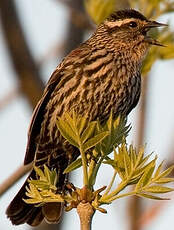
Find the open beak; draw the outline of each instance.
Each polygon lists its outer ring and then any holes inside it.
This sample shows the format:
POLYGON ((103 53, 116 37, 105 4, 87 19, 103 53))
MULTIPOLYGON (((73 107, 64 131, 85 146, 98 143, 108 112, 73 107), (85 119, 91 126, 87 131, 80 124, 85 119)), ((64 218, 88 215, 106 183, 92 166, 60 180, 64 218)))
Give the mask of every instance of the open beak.
POLYGON ((153 28, 160 27, 167 26, 169 25, 161 23, 154 21, 148 21, 145 27, 150 29, 153 28))
MULTIPOLYGON (((152 28, 154 28, 167 26, 169 25, 161 23, 154 21, 148 21, 146 25, 145 26, 145 30, 147 31, 151 29, 152 28)), ((146 36, 145 39, 145 41, 152 45, 153 45, 161 46, 166 47, 158 41, 154 39, 149 36, 146 36)))

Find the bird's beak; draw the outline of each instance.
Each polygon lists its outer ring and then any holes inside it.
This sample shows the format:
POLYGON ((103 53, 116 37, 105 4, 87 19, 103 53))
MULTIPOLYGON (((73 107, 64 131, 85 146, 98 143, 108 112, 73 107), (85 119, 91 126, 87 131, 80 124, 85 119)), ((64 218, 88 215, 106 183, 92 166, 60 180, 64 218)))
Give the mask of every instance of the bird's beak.
MULTIPOLYGON (((154 28, 167 26, 169 25, 161 23, 154 21, 148 21, 146 25, 145 26, 145 30, 147 31, 151 29, 152 28, 154 28)), ((145 39, 145 41, 152 45, 153 45, 161 46, 166 47, 158 41, 154 39, 149 36, 146 36, 145 39)))
POLYGON ((167 26, 169 25, 161 23, 154 21, 148 21, 145 27, 150 29, 153 28, 160 27, 167 26))

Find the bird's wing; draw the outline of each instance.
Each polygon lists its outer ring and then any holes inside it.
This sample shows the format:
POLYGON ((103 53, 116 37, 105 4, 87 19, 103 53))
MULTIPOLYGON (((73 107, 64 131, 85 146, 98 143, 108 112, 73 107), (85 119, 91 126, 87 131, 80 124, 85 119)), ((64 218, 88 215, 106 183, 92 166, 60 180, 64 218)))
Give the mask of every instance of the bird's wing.
MULTIPOLYGON (((66 66, 70 65, 75 65, 75 61, 74 60, 78 61, 77 56, 86 55, 89 51, 88 47, 82 43, 79 47, 74 50, 61 62, 53 73, 48 82, 44 91, 44 93, 42 97, 38 103, 33 113, 28 133, 28 140, 24 162, 24 164, 27 164, 33 161, 35 156, 36 148, 36 138, 40 132, 42 122, 44 118, 45 110, 46 107, 50 99, 51 95, 60 82, 64 73, 64 69, 66 69, 66 66)), ((73 72, 73 67, 72 70, 73 72)))
POLYGON ((58 67, 53 73, 50 79, 47 84, 47 86, 44 91, 44 93, 42 97, 36 106, 34 110, 29 128, 28 135, 28 140, 25 157, 24 162, 25 165, 33 161, 34 159, 35 154, 36 146, 35 140, 40 131, 42 120, 43 122, 44 115, 44 111, 47 104, 49 100, 51 94, 56 86, 60 80, 59 74, 61 70, 62 69, 58 67))

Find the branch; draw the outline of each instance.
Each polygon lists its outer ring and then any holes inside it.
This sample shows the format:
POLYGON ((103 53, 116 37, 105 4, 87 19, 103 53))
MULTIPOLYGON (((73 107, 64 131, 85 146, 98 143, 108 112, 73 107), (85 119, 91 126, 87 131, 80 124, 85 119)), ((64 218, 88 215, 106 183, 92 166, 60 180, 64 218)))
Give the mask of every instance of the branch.
POLYGON ((145 76, 143 76, 142 81, 143 85, 142 83, 142 90, 140 102, 140 107, 138 117, 138 123, 137 130, 138 128, 137 133, 138 133, 137 138, 137 146, 138 148, 143 145, 145 129, 146 125, 146 120, 147 104, 147 95, 149 80, 149 76, 147 75, 145 76))
POLYGON ((32 166, 32 162, 31 164, 29 164, 25 166, 23 165, 19 167, 16 171, 11 174, 11 176, 10 176, 1 184, 0 185, 0 196, 1 196, 6 192, 7 192, 9 188, 10 188, 21 178, 27 173, 31 170, 32 166))
POLYGON ((75 1, 58 0, 57 1, 62 3, 62 4, 66 6, 70 13, 71 15, 72 13, 73 17, 71 17, 72 23, 76 25, 78 27, 84 30, 84 29, 89 30, 93 30, 95 28, 90 21, 88 16, 84 10, 83 9, 83 2, 82 2, 78 0, 76 0, 77 4, 75 2, 75 6, 74 3, 75 1), (81 5, 80 9, 79 6, 79 5, 81 5))
POLYGON ((85 32, 85 28, 84 28, 80 26, 75 23, 74 22, 74 18, 76 18, 77 14, 75 13, 80 12, 84 14, 84 15, 86 14, 84 9, 83 4, 81 0, 72 0, 74 1, 70 1, 73 5, 73 9, 70 10, 69 18, 68 23, 67 34, 65 40, 65 48, 66 46, 63 56, 66 55, 80 44, 83 40, 83 39, 85 32), (71 41, 70 43, 70 39, 71 37, 71 41), (74 10, 75 9, 77 10, 74 10))
MULTIPOLYGON (((142 93, 140 101, 140 105, 138 117, 137 134, 138 132, 137 139, 137 147, 140 148, 143 144, 145 130, 146 124, 146 120, 147 102, 147 93, 149 80, 149 76, 148 75, 143 77, 142 93)), ((138 220, 139 220, 139 216, 141 215, 141 198, 134 196, 135 197, 131 197, 129 203, 129 214, 131 222, 130 223, 130 229, 133 230, 140 230, 141 228, 141 227, 138 220)))
POLYGON ((11 90, 1 99, 0 100, 0 110, 4 109, 6 106, 19 96, 19 92, 18 88, 15 88, 11 90))
POLYGON ((18 78, 21 91, 23 92, 32 108, 36 105, 42 94, 44 88, 44 84, 40 75, 39 70, 33 58, 26 41, 16 10, 14 1, 8 0, 0 0, 0 17, 4 34, 11 59, 18 78))
MULTIPOLYGON (((166 201, 162 201, 164 202, 159 202, 150 207, 142 213, 141 214, 139 220, 139 225, 143 228, 150 224, 156 218, 157 218, 162 211, 167 208, 168 202, 166 201)), ((167 159, 168 159, 168 163, 166 165, 165 169, 166 169, 172 165, 172 163, 174 163, 173 155, 174 151, 173 138, 172 139, 171 146, 168 152, 169 152, 167 159)), ((174 196, 173 192, 169 198, 173 200, 174 196)), ((174 176, 174 172, 172 170, 171 175, 172 176, 174 176)))
POLYGON ((77 212, 79 216, 80 220, 80 222, 81 230, 91 230, 92 219, 94 214, 94 210, 91 204, 87 202, 88 203, 85 203, 81 202, 77 207, 77 212))

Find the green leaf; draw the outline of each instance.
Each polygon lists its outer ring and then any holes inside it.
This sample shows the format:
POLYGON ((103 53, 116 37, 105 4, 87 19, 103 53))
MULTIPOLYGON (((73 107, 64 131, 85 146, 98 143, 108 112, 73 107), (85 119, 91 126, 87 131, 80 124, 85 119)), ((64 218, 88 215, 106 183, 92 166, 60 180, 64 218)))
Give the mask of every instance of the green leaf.
POLYGON ((69 125, 68 123, 61 118, 59 118, 58 122, 57 120, 57 125, 60 132, 62 136, 70 142, 70 144, 74 145, 75 147, 79 148, 78 138, 74 131, 69 125))
POLYGON ((155 178, 159 176, 163 166, 164 161, 162 161, 161 164, 160 164, 155 172, 154 177, 155 178))
POLYGON ((152 180, 152 176, 155 166, 155 164, 156 158, 153 160, 152 160, 146 169, 138 182, 136 186, 136 189, 137 191, 142 189, 145 185, 147 185, 150 180, 151 178, 152 180))
POLYGON ((153 185, 155 186, 150 186, 145 188, 146 193, 147 192, 154 193, 165 193, 169 192, 174 191, 174 189, 167 187, 161 186, 157 186, 153 185))
POLYGON ((124 155, 124 167, 127 179, 129 177, 131 170, 131 163, 130 158, 126 150, 125 148, 124 155))
POLYGON ((169 198, 163 198, 156 196, 144 193, 137 193, 136 195, 138 196, 147 198, 155 200, 169 200, 169 198))
POLYGON ((103 161, 104 165, 105 164, 111 165, 115 170, 116 166, 116 162, 114 160, 110 159, 108 160, 103 161))
POLYGON ((136 152, 132 145, 130 145, 129 148, 129 153, 132 166, 131 165, 132 169, 135 164, 136 164, 137 156, 136 152))
POLYGON ((78 159, 74 161, 65 169, 63 173, 65 174, 70 172, 82 166, 82 160, 83 159, 79 158, 78 159))
POLYGON ((51 202, 49 203, 56 202, 64 202, 64 200, 60 197, 62 196, 58 197, 59 196, 55 197, 51 198, 52 197, 48 198, 44 198, 42 202, 47 203, 48 203, 51 202))
POLYGON ((68 112, 65 113, 63 119, 64 117, 67 123, 71 128, 72 130, 76 132, 77 131, 76 128, 76 124, 75 126, 76 122, 76 117, 74 111, 73 112, 73 119, 68 112))
POLYGON ((155 183, 159 184, 163 184, 167 183, 174 182, 174 178, 160 178, 160 179, 155 181, 155 183))
POLYGON ((37 180, 29 180, 29 184, 30 183, 39 189, 49 189, 49 185, 47 181, 37 180))
POLYGON ((22 199, 25 203, 30 204, 35 204, 40 203, 43 201, 40 199, 35 198, 33 199, 22 199))
POLYGON ((144 147, 142 147, 142 149, 141 147, 137 156, 137 161, 136 159, 135 167, 137 167, 142 161, 144 154, 144 147))
POLYGON ((149 159, 152 155, 153 153, 150 154, 146 156, 146 157, 141 159, 141 161, 139 163, 138 168, 139 168, 142 169, 140 168, 145 169, 148 165, 149 164, 145 165, 145 164, 149 159))
POLYGON ((113 130, 113 114, 111 110, 110 114, 109 119, 108 119, 106 124, 108 128, 108 130, 112 132, 113 130))
POLYGON ((45 180, 46 178, 42 170, 38 167, 34 165, 33 167, 36 173, 40 178, 41 180, 45 180))
POLYGON ((30 183, 29 185, 28 192, 31 196, 32 197, 38 197, 36 198, 41 199, 42 198, 38 190, 35 185, 34 185, 30 183))
POLYGON ((108 131, 104 132, 103 132, 99 134, 98 134, 95 136, 89 139, 83 146, 83 151, 85 152, 89 149, 95 146, 105 138, 109 133, 108 131))
POLYGON ((158 179, 168 176, 172 171, 174 169, 174 165, 170 167, 161 173, 157 178, 158 179))
POLYGON ((51 183, 51 177, 50 176, 51 172, 48 167, 44 164, 44 174, 46 177, 48 182, 51 183))
POLYGON ((86 116, 79 118, 79 119, 77 123, 77 128, 79 132, 79 134, 80 136, 86 126, 87 124, 87 120, 88 122, 87 117, 88 116, 86 116))
POLYGON ((114 120, 113 121, 112 114, 111 112, 109 118, 109 119, 103 127, 97 123, 98 131, 98 132, 105 131, 109 131, 109 135, 105 138, 102 140, 100 144, 96 146, 96 150, 98 153, 102 153, 101 152, 106 156, 110 154, 113 150, 113 146, 118 146, 123 141, 123 137, 126 137, 130 129, 130 126, 126 126, 126 120, 127 119, 118 117, 114 120))
POLYGON ((50 180, 51 178, 51 184, 55 186, 57 184, 58 180, 58 173, 57 175, 56 169, 55 169, 51 171, 50 180))
POLYGON ((94 122, 90 122, 90 123, 87 128, 86 128, 82 134, 81 139, 82 143, 85 143, 86 139, 87 140, 93 135, 96 125, 97 122, 93 121, 94 122))

